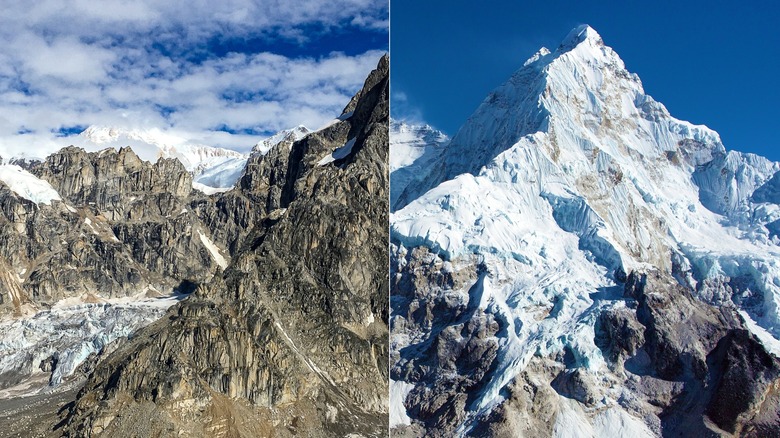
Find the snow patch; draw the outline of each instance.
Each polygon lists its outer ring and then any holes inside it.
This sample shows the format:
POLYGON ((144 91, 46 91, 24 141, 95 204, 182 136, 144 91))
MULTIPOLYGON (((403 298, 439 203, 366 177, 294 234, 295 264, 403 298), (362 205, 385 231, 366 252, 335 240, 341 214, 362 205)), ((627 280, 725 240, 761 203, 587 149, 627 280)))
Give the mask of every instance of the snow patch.
POLYGON ((51 204, 52 201, 61 201, 61 198, 57 191, 47 182, 38 178, 20 167, 16 165, 10 165, 0 165, 0 181, 4 182, 13 192, 20 196, 37 204, 51 204))
POLYGON ((205 169, 197 176, 193 180, 193 187, 196 183, 201 186, 215 188, 223 188, 227 189, 232 188, 242 175, 247 163, 247 158, 230 158, 221 163, 205 169))
POLYGON ((207 195, 212 195, 218 193, 223 193, 228 191, 232 189, 232 187, 213 187, 209 186, 193 181, 192 185, 193 189, 199 190, 207 195))
POLYGON ((337 160, 342 159, 348 156, 351 152, 356 140, 355 138, 354 138, 347 141, 345 145, 336 149, 329 155, 320 160, 317 165, 322 166, 333 162, 337 160))
POLYGON ((390 409, 389 418, 390 428, 411 424, 411 419, 408 415, 404 402, 409 393, 414 387, 414 385, 401 381, 395 381, 391 379, 390 382, 390 409))
POLYGON ((739 313, 744 320, 746 325, 751 333, 753 333, 765 347, 767 351, 779 358, 780 358, 780 340, 775 338, 765 329, 757 324, 746 311, 740 309, 739 313))
POLYGON ((207 249, 217 264, 223 269, 227 268, 228 262, 222 255, 219 249, 202 231, 198 230, 198 232, 200 239, 203 244, 207 249))

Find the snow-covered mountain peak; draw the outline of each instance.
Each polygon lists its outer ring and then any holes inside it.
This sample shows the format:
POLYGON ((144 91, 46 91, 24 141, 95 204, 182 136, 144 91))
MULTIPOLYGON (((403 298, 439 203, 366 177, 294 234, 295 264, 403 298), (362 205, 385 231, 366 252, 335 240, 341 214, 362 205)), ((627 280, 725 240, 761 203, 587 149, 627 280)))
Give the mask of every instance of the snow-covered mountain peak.
POLYGON ((186 139, 166 132, 158 128, 142 129, 132 129, 108 126, 92 125, 79 134, 82 137, 98 144, 110 143, 125 140, 139 140, 148 143, 160 146, 181 144, 186 142, 186 139))
POLYGON ((698 126, 672 118, 665 107, 646 94, 637 75, 627 71, 623 62, 616 52, 604 44, 596 31, 586 25, 571 31, 559 49, 552 53, 542 50, 532 57, 506 82, 492 91, 456 134, 442 156, 442 164, 416 189, 420 191, 401 198, 412 198, 461 173, 476 174, 496 157, 525 137, 538 133, 547 133, 553 141, 541 145, 552 148, 547 152, 557 161, 576 164, 593 153, 595 144, 602 143, 597 149, 613 158, 622 157, 633 161, 632 154, 653 159, 670 154, 682 157, 677 163, 688 166, 700 165, 725 152, 718 134, 704 126, 698 126), (573 41, 580 42, 573 47, 565 43, 573 41), (564 136, 570 141, 558 141, 564 136))
POLYGON ((586 42, 591 45, 604 45, 603 40, 596 30, 586 24, 582 24, 571 30, 561 43, 559 50, 569 50, 579 45, 584 42, 586 42))
MULTIPOLYGON (((778 251, 775 241, 780 222, 780 207, 754 202, 775 199, 760 194, 772 192, 774 185, 752 197, 780 168, 780 164, 761 158, 735 152, 727 153, 716 131, 673 118, 664 106, 645 94, 639 77, 627 71, 620 57, 589 27, 579 27, 570 33, 566 41, 580 41, 575 47, 545 55, 524 66, 490 94, 427 168, 427 176, 398 194, 391 229, 396 239, 408 246, 425 245, 450 260, 475 252, 521 259, 553 269, 573 260, 565 251, 581 251, 593 269, 604 269, 606 276, 590 276, 591 286, 611 281, 611 272, 651 266, 666 272, 689 268, 691 285, 717 275, 732 276, 741 272, 696 267, 699 261, 722 257, 721 262, 739 266, 756 263, 773 272, 778 251), (554 256, 546 242, 564 239, 548 234, 550 220, 563 232, 575 236, 576 245, 554 256), (537 241, 539 253, 532 257, 517 251, 537 241)), ((780 336, 780 289, 770 280, 760 287, 765 301, 756 312, 760 324, 780 336)))
POLYGON ((402 194, 391 193, 391 230, 396 298, 393 302, 391 349, 400 359, 391 371, 396 399, 407 405, 391 407, 396 425, 438 425, 450 421, 453 436, 468 436, 490 430, 513 436, 504 429, 486 429, 493 418, 527 412, 530 401, 513 411, 519 392, 537 378, 550 383, 552 404, 559 406, 555 430, 530 436, 658 436, 662 426, 676 427, 656 418, 657 407, 637 409, 634 402, 645 396, 635 383, 645 378, 647 362, 661 370, 665 360, 650 340, 637 343, 648 349, 620 370, 602 341, 603 319, 619 313, 628 315, 641 333, 652 325, 636 304, 627 276, 654 278, 657 295, 691 302, 682 306, 663 304, 685 316, 668 313, 658 320, 669 339, 679 336, 685 352, 699 348, 699 361, 710 367, 711 333, 723 330, 724 318, 698 331, 693 313, 716 310, 739 315, 729 327, 749 328, 770 351, 780 347, 780 164, 751 154, 726 151, 716 131, 673 118, 664 106, 646 94, 637 75, 628 72, 621 58, 588 26, 574 29, 555 53, 540 52, 486 98, 449 143, 435 149, 434 159, 393 169, 391 185, 402 175, 428 175, 419 180, 410 178, 402 194), (593 387, 598 409, 586 399, 570 411, 569 371, 577 368, 577 390, 593 387), (453 400, 452 409, 442 416, 444 399, 453 400), (547 375, 551 362, 565 371, 547 375), (432 399, 438 411, 423 411, 432 399), (598 412, 609 412, 613 419, 600 418, 598 412), (630 385, 613 385, 630 377, 630 385))
POLYGON ((82 142, 78 145, 93 151, 97 146, 118 148, 128 146, 144 161, 155 162, 161 158, 174 158, 179 160, 188 171, 192 172, 195 182, 212 188, 230 188, 240 176, 247 159, 246 155, 230 149, 219 148, 197 143, 179 135, 157 128, 137 129, 92 125, 78 135, 82 142))
POLYGON ((523 67, 525 67, 529 65, 529 64, 536 63, 538 60, 551 54, 550 50, 545 47, 541 47, 534 55, 524 62, 523 67))
POLYGON ((129 146, 144 160, 153 162, 160 158, 178 158, 188 170, 196 172, 210 166, 212 161, 235 158, 237 159, 244 158, 244 154, 236 151, 195 143, 181 136, 157 128, 141 129, 131 129, 115 127, 92 125, 78 135, 89 143, 116 147, 129 146))

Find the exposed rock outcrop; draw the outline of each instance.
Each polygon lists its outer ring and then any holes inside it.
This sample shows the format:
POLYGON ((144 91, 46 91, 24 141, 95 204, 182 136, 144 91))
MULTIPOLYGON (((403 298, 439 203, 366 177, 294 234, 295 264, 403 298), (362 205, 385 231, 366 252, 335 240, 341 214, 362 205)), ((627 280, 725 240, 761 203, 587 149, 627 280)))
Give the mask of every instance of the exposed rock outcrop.
POLYGON ((234 254, 231 264, 211 282, 200 285, 191 298, 172 308, 167 317, 146 328, 98 365, 71 408, 64 430, 68 436, 133 436, 137 433, 172 437, 181 432, 213 436, 344 436, 354 432, 366 436, 384 436, 387 432, 387 252, 388 60, 385 56, 346 111, 354 114, 333 125, 291 144, 282 144, 265 155, 252 158, 236 190, 214 201, 201 199, 193 208, 209 224, 232 223, 220 237, 234 254), (244 203, 259 207, 259 216, 236 217, 230 210, 244 203), (348 155, 323 164, 322 159, 352 141, 348 155), (251 231, 239 230, 241 221, 247 221, 251 231), (218 205, 217 213, 208 213, 211 201, 218 205))

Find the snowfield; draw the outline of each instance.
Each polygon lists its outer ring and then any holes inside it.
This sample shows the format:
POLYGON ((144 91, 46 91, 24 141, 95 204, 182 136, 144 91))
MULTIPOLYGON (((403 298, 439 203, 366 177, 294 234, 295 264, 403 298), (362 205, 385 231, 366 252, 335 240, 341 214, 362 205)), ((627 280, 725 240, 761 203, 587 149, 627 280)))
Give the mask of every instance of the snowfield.
POLYGON ((36 177, 20 167, 16 165, 0 165, 0 180, 4 183, 16 194, 37 204, 51 204, 52 201, 61 201, 61 197, 53 187, 47 182, 36 177))

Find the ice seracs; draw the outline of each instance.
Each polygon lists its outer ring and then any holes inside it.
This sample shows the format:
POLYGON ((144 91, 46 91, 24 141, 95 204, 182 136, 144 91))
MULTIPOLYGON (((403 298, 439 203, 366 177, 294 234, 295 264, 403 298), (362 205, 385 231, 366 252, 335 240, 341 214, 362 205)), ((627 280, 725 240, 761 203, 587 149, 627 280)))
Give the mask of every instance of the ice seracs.
POLYGON ((53 387, 64 382, 93 354, 101 353, 115 341, 160 318, 170 306, 176 303, 182 296, 149 298, 142 292, 139 296, 117 299, 104 299, 94 295, 64 300, 47 309, 21 318, 0 320, 0 329, 4 335, 0 339, 0 380, 3 384, 0 398, 28 395, 48 389, 46 385, 37 385, 30 382, 30 378, 41 377, 48 381, 49 386, 53 387), (8 385, 15 378, 24 383, 20 386, 8 385))

